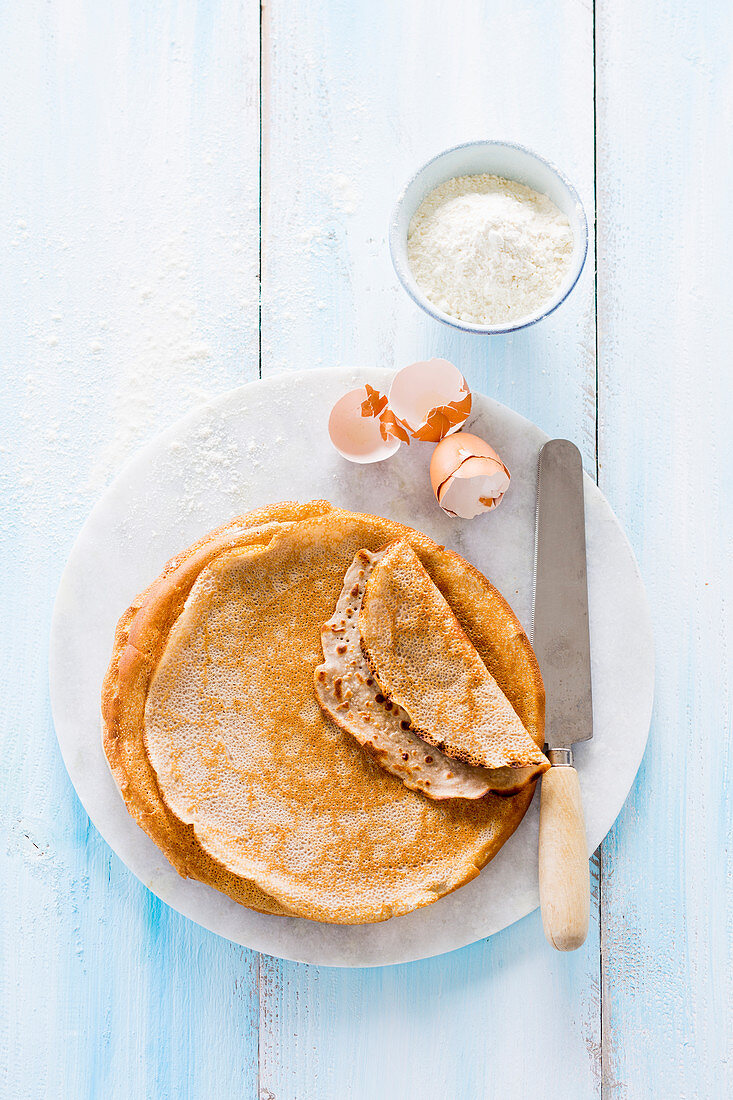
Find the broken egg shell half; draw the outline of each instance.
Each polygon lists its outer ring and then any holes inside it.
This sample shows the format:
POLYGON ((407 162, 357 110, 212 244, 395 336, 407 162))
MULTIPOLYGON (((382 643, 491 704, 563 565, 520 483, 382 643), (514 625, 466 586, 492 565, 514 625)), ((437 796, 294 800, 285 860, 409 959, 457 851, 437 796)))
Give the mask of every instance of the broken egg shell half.
POLYGON ((333 407, 329 418, 328 429, 331 440, 335 448, 342 457, 354 463, 365 464, 379 462, 392 456, 399 449, 400 441, 394 438, 382 439, 379 416, 363 416, 362 405, 368 398, 367 389, 363 386, 347 393, 337 401, 333 407))
POLYGON ((431 483, 438 503, 447 514, 457 518, 471 519, 478 515, 496 508, 501 501, 509 485, 510 475, 508 470, 492 447, 477 436, 462 431, 444 438, 434 450, 430 466, 431 483))
POLYGON ((438 442, 450 433, 458 431, 470 413, 471 405, 471 395, 464 377, 455 365, 444 359, 436 358, 414 363, 397 372, 392 382, 388 396, 388 407, 394 415, 407 429, 414 438, 429 442, 438 442))

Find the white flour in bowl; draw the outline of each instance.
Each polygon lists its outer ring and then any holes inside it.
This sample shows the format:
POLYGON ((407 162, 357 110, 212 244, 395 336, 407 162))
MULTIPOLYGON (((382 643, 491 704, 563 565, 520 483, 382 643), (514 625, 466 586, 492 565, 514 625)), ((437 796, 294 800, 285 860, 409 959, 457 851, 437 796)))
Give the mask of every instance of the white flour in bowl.
POLYGON ((481 325, 504 324, 535 314, 557 291, 569 270, 573 249, 573 235, 568 219, 547 196, 517 182, 486 174, 453 178, 433 190, 422 203, 410 222, 407 245, 410 268, 419 288, 435 307, 459 320, 481 325))

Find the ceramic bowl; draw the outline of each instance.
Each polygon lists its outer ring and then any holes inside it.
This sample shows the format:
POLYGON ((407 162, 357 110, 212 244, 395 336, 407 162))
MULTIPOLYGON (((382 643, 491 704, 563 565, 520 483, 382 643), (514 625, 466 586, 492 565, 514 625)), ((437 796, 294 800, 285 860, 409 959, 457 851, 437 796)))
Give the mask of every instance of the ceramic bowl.
POLYGON ((413 177, 398 200, 390 226, 390 251, 397 276, 410 297, 431 317, 464 331, 486 334, 506 333, 532 325, 554 311, 567 297, 577 282, 586 258, 588 243, 587 221, 582 204, 575 189, 556 167, 532 151, 520 145, 498 141, 486 140, 463 144, 447 150, 427 162, 413 177), (489 174, 520 182, 537 191, 546 194, 568 218, 573 234, 574 244, 570 269, 555 294, 533 313, 503 324, 481 325, 463 321, 440 310, 425 296, 412 275, 407 256, 407 236, 411 219, 427 195, 440 184, 455 176, 489 174))

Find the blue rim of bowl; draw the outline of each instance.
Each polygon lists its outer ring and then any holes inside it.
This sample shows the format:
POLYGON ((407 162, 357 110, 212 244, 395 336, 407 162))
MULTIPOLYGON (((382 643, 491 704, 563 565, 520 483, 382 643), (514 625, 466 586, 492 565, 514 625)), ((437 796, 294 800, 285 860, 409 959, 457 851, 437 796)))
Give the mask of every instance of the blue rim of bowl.
POLYGON ((399 281, 412 300, 432 318, 462 331, 485 335, 499 335, 530 327, 551 314, 565 301, 576 285, 584 268, 589 246, 588 222, 584 207, 576 189, 555 164, 526 146, 497 139, 481 139, 465 142, 448 148, 432 157, 415 172, 404 187, 394 207, 389 229, 389 247, 392 264, 399 281), (462 321, 437 309, 420 291, 413 288, 408 264, 406 260, 407 273, 402 270, 402 265, 397 259, 395 253, 395 241, 398 217, 407 192, 428 167, 449 154, 464 149, 490 145, 515 149, 527 154, 545 165, 558 177, 569 193, 581 215, 583 238, 582 255, 574 277, 561 296, 542 312, 506 325, 477 325, 462 321))

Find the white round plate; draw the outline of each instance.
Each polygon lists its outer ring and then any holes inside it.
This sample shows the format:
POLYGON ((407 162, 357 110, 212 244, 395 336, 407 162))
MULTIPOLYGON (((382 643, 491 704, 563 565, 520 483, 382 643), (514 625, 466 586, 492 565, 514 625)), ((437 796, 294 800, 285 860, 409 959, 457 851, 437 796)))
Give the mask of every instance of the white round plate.
MULTIPOLYGON (((130 461, 93 510, 75 544, 61 582, 54 611, 50 658, 51 702, 60 747, 73 784, 94 825, 135 875, 162 900, 203 926, 245 946, 273 955, 317 964, 363 966, 399 963, 439 954, 489 936, 532 911, 538 904, 537 865, 538 797, 513 837, 474 881, 426 908, 376 925, 338 926, 250 912, 208 886, 181 878, 127 812, 106 763, 100 737, 100 692, 118 616, 173 556, 211 528, 254 507, 281 500, 324 498, 352 510, 380 514, 419 528, 464 556, 493 580, 528 629, 531 615, 537 453, 546 437, 537 427, 502 405, 478 394, 467 427, 492 442, 512 472, 511 486, 499 510, 472 521, 450 520, 435 505, 428 478, 430 445, 415 443, 379 465, 355 466, 338 457, 326 435, 329 410, 339 395, 367 380, 384 391, 392 375, 386 370, 314 370, 249 384, 196 409, 160 435, 130 461)), ((653 694, 653 645, 645 594, 632 551, 611 509, 594 483, 586 477, 586 515, 595 737, 576 749, 591 853, 601 842, 622 807, 641 760, 650 722, 653 694)))

